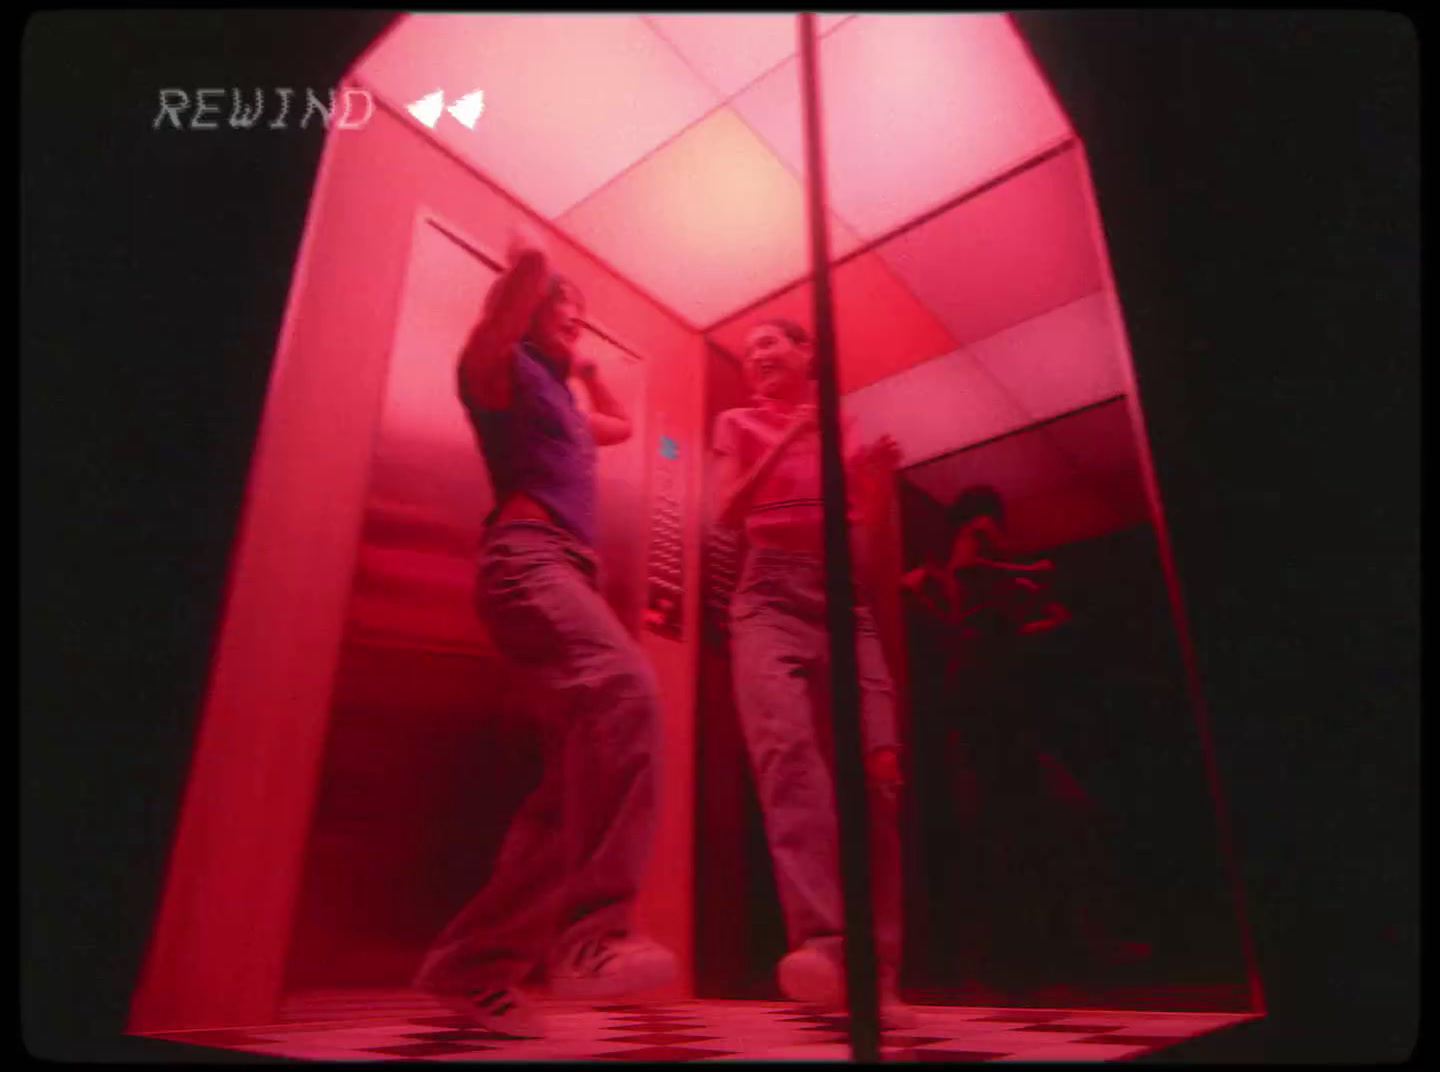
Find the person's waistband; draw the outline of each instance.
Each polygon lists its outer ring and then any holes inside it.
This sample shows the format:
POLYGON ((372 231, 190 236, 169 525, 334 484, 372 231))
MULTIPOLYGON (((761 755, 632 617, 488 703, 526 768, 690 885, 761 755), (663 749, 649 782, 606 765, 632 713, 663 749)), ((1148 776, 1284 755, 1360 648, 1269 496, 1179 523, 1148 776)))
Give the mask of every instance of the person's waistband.
MULTIPOLYGON (((777 577, 785 579, 789 588, 823 594, 829 586, 824 552, 816 552, 751 546, 748 550, 738 581, 738 590, 742 591, 753 584, 777 577)), ((856 569, 852 574, 853 593, 861 605, 869 605, 871 594, 860 570, 856 569)))
POLYGON ((518 536, 546 542, 593 559, 597 556, 594 549, 569 529, 553 521, 529 518, 495 519, 486 526, 481 538, 481 546, 485 547, 498 540, 518 536))
POLYGON ((498 522, 516 520, 532 520, 550 523, 555 520, 553 512, 543 503, 524 493, 518 493, 509 497, 492 512, 491 521, 498 522))
POLYGON ((543 496, 526 492, 519 492, 512 495, 490 512, 485 521, 486 539, 491 530, 511 524, 527 523, 558 531, 571 538, 576 545, 587 550, 593 550, 592 540, 572 525, 570 515, 543 496))
POLYGON ((825 557, 823 552, 803 550, 750 546, 746 554, 746 565, 772 565, 790 567, 824 569, 825 557))

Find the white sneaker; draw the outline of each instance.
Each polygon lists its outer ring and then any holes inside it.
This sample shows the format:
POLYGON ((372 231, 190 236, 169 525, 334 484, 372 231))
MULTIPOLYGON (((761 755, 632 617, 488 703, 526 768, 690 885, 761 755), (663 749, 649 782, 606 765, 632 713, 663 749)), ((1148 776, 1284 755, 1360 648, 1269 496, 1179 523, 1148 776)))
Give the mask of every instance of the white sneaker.
POLYGON ((892 993, 886 994, 882 993, 880 1013, 882 1028, 886 1030, 910 1030, 918 1026, 918 1017, 914 1009, 902 1001, 897 994, 892 993))
POLYGON ((478 1026, 495 1033, 515 1038, 543 1038, 547 1034, 543 1016, 532 1002, 513 987, 479 988, 467 993, 431 992, 432 997, 478 1026))
MULTIPOLYGON (((844 1006, 846 999, 846 983, 843 965, 809 945, 787 954, 780 963, 778 973, 781 990, 790 1000, 832 1009, 844 1006)), ((917 1026, 918 1018, 913 1008, 902 1002, 892 983, 882 981, 880 999, 881 1027, 890 1030, 906 1030, 917 1026)))
POLYGON ((897 973, 893 966, 882 970, 880 981, 880 1008, 882 1028, 888 1030, 910 1030, 918 1026, 918 1017, 914 1009, 903 1002, 898 993, 897 973))
POLYGON ((785 955, 779 963, 777 973, 780 989, 788 999, 797 1002, 829 1007, 841 1006, 845 999, 845 980, 842 966, 833 958, 810 946, 803 946, 785 955))
POLYGON ((573 1000, 592 1000, 607 999, 664 986, 674 981, 678 973, 676 958, 673 953, 645 938, 601 936, 583 941, 570 950, 552 966, 550 973, 551 992, 557 997, 573 1000))

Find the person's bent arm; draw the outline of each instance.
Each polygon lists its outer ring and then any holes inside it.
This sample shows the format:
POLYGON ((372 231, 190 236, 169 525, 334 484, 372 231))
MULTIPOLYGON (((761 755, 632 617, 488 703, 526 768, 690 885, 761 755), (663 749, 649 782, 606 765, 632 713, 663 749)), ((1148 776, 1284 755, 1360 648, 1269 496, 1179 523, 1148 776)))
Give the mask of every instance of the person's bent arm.
POLYGON ((540 241, 521 232, 512 239, 509 255, 510 263, 506 272, 494 285, 494 292, 487 296, 485 312, 471 333, 461 354, 457 370, 461 397, 471 407, 490 410, 507 409, 510 403, 511 379, 510 355, 530 324, 546 293, 550 276, 546 255, 540 241))
POLYGON ((900 583, 903 589, 918 592, 930 575, 930 571, 926 566, 922 565, 911 570, 902 575, 900 583))
POLYGON ((604 446, 617 444, 628 440, 633 433, 633 426, 622 404, 602 381, 596 363, 589 359, 578 362, 577 377, 587 390, 592 406, 592 412, 589 419, 597 444, 604 446))
MULTIPOLYGON (((1023 617, 1029 619, 1018 629, 1021 634, 1030 634, 1044 632, 1062 625, 1071 620, 1072 615, 1064 604, 1050 597, 1048 584, 1011 573, 1008 578, 1013 585, 1013 590, 1016 595, 1015 610, 1023 617)), ((1045 562, 1042 566, 1049 568, 1051 563, 1045 562)))
POLYGON ((949 617, 940 581, 925 567, 920 567, 902 576, 900 586, 902 596, 909 596, 918 608, 932 617, 946 621, 949 617))
POLYGON ((1041 560, 1028 564, 1010 561, 999 561, 983 557, 976 557, 969 564, 973 566, 989 568, 1015 574, 1032 574, 1047 573, 1053 571, 1053 563, 1049 560, 1041 560))
POLYGON ((1022 634, 1031 634, 1045 632, 1064 624, 1072 619, 1072 615, 1064 605, 1057 602, 1050 602, 1045 609, 1046 616, 1026 624, 1019 629, 1022 634))

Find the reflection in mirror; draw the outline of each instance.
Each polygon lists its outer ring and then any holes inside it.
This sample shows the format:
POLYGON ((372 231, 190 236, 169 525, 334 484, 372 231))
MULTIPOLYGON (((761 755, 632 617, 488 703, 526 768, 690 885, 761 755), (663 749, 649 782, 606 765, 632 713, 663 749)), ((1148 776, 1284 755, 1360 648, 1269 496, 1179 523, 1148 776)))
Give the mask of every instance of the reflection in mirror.
MULTIPOLYGON (((1138 400, 1094 231, 1082 156, 1073 141, 1039 154, 998 181, 834 261, 832 273, 843 422, 851 445, 893 439, 899 454, 886 509, 854 533, 860 579, 894 690, 901 740, 902 946, 899 988, 909 1002, 1231 1010, 1251 1008, 1243 929, 1220 841, 1205 748, 1161 553, 1160 516, 1146 486, 1138 400)), ((781 997, 774 966, 793 951, 795 928, 774 846, 737 686, 748 681, 734 600, 744 585, 755 525, 721 517, 734 416, 756 405, 746 366, 757 328, 781 318, 811 328, 814 292, 802 281, 709 332, 707 503, 712 504, 702 567, 707 613, 700 667, 697 851, 697 984, 702 995, 781 997)), ((825 672, 791 667, 823 691, 825 672)))
POLYGON ((1218 1009, 1244 1007, 1244 963, 1220 856, 1201 751, 1125 398, 1118 398, 905 469, 900 489, 907 571, 903 582, 914 764, 911 803, 914 895, 909 902, 915 984, 927 990, 970 1000, 1028 994, 1043 1000, 1100 1002, 1120 989, 1129 1005, 1184 1001, 1218 1009))
MULTIPOLYGON (((290 988, 405 986, 445 925, 498 873, 541 875, 545 867, 496 867, 506 829, 527 830, 508 859, 542 863, 565 845, 625 876, 598 898, 612 923, 648 867, 636 922, 676 939, 698 995, 840 1004, 836 947, 845 930, 835 803, 818 436, 800 428, 814 313, 810 240, 829 229, 835 351, 846 453, 892 440, 852 472, 866 785, 847 786, 846 801, 870 797, 883 1022, 913 1024, 900 1001, 1246 1010, 1241 919, 1225 892, 1206 758, 1158 549, 1166 543, 1138 422, 1141 413, 1081 147, 1014 27, 1003 15, 827 15, 817 45, 825 152, 806 154, 793 17, 781 14, 602 18, 418 16, 401 20, 354 71, 389 107, 319 185, 287 317, 288 330, 266 423, 310 468, 265 462, 266 543, 261 600, 226 627, 240 666, 266 668, 262 691, 221 689, 222 742, 254 731, 252 695, 308 742, 291 757, 262 735, 250 787, 289 784, 295 807, 315 806, 301 890, 229 847, 248 889, 266 887, 266 919, 291 921, 290 988), (476 613, 478 543, 496 494, 457 395, 456 363, 501 266, 416 205, 450 204, 495 241, 512 222, 532 223, 562 239, 567 265, 646 360, 597 327, 578 346, 635 421, 631 440, 599 451, 594 541, 603 599, 592 599, 588 552, 528 569, 489 609, 521 611, 509 621, 476 613), (487 58, 485 124, 416 122, 414 72, 487 58), (330 612, 270 635, 266 625, 340 580, 346 626, 327 698, 328 661, 292 688, 304 646, 273 641, 337 624, 330 612), (555 830, 625 812, 636 821, 595 854, 514 817, 527 795, 555 830), (541 641, 523 594, 559 577, 582 626, 541 641), (551 716, 635 749, 572 735, 566 751, 589 771, 544 763, 534 716, 551 716), (362 530, 349 545, 335 513, 310 536, 288 524, 350 509, 365 492, 362 530), (692 598, 691 519, 708 514, 699 599, 692 598), (827 202, 811 210, 806 159, 824 159, 827 202), (382 412, 340 404, 336 381, 368 400, 384 374, 382 412), (702 340, 711 346, 703 412, 691 364, 702 340), (648 754, 665 751, 652 838, 648 754), (372 344, 348 364, 356 311, 372 344), (336 575, 297 576, 291 566, 324 560, 336 575), (551 663, 546 687, 518 663, 551 663), (720 516, 752 475, 748 504, 720 516), (704 607, 697 665, 690 621, 704 607), (786 460, 755 476, 783 439, 786 460)), ((588 436, 570 407, 605 395, 560 388, 561 368, 511 352, 544 410, 476 420, 558 446, 551 476, 589 474, 588 436)), ((589 941, 565 942, 610 986, 637 981, 589 941)), ((591 921, 585 888, 536 879, 591 921)), ((545 525, 548 507, 513 496, 515 524, 545 525)), ((544 455, 517 442, 496 462, 544 455)))
MULTIPOLYGON (((897 478, 892 599, 874 601, 901 696, 906 785, 902 807, 905 940, 901 986, 912 1002, 1234 1010, 1247 1007, 1243 949, 1223 865, 1206 772, 1126 396, 1116 396, 987 441, 904 466, 897 478)), ((713 996, 779 997, 772 970, 789 949, 780 893, 736 703, 732 600, 745 560, 745 533, 713 523, 705 546, 706 608, 701 666, 698 910, 711 922, 700 931, 699 978, 713 996)), ((736 363, 717 354, 710 365, 712 397, 740 401, 741 379, 736 363)), ((863 400, 852 394, 847 409, 870 422, 863 400)))
MULTIPOLYGON (((733 530, 745 547, 738 557, 727 619, 734 710, 748 759, 783 915, 786 948, 776 967, 777 984, 786 999, 835 1008, 842 998, 849 955, 836 794, 836 732, 829 700, 831 653, 815 343, 809 331, 789 318, 766 318, 747 331, 741 360, 746 402, 718 411, 711 422, 709 513, 717 528, 733 530)), ((859 685, 858 710, 864 799, 870 806, 871 901, 882 1020, 898 1030, 914 1026, 914 1012, 899 1000, 897 987, 902 949, 899 825, 899 725, 893 677, 864 584, 854 606, 854 646, 859 685)), ((846 427, 842 453, 853 491, 848 517, 860 535, 888 508, 893 468, 889 439, 863 444, 846 427)), ((861 537, 854 553, 863 562, 867 549, 861 537)))

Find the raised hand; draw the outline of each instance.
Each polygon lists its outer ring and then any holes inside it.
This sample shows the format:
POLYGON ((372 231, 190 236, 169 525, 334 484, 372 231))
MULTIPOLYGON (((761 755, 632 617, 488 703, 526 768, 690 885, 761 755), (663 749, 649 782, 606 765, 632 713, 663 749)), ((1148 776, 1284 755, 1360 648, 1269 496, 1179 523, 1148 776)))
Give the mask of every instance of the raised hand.
POLYGON ((512 265, 516 263, 521 255, 528 251, 537 251, 548 260, 549 256, 548 246, 540 232, 523 220, 510 226, 507 244, 507 262, 512 265))

